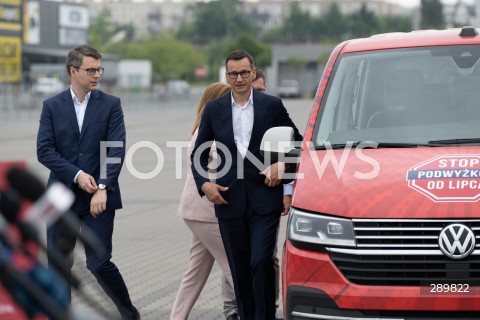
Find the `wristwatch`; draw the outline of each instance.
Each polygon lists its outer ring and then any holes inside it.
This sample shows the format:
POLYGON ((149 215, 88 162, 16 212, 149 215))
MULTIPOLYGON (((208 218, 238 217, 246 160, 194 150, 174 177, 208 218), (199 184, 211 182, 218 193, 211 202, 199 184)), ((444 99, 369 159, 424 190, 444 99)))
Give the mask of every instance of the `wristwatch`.
POLYGON ((98 188, 101 190, 105 190, 106 189, 106 185, 104 184, 98 184, 98 188))

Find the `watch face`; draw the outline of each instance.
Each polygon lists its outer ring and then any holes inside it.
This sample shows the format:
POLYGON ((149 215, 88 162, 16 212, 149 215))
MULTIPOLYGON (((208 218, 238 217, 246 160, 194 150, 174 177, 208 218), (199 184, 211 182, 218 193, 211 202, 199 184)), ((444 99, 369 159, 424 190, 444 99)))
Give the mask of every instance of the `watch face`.
POLYGON ((106 185, 102 184, 100 184, 98 185, 99 189, 104 190, 102 189, 106 189, 106 185))

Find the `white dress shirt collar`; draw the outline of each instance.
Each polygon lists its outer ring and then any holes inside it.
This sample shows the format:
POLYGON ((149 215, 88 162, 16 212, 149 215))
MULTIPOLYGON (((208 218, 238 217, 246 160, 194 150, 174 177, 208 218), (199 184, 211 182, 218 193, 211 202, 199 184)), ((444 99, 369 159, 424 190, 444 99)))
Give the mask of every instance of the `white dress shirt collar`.
POLYGON ((77 122, 79 127, 79 131, 81 132, 87 105, 88 105, 89 100, 91 95, 91 91, 86 94, 83 102, 80 102, 78 98, 71 87, 70 86, 70 91, 72 98, 77 118, 77 122))
POLYGON ((75 103, 82 104, 86 102, 88 105, 89 98, 90 100, 91 92, 93 91, 89 91, 85 96, 85 98, 83 102, 80 102, 78 98, 73 90, 71 86, 70 87, 70 94, 71 92, 72 99, 74 102, 75 103))
POLYGON ((251 104, 253 107, 253 86, 250 91, 250 95, 248 100, 246 104, 243 106, 242 107, 239 103, 238 105, 235 100, 233 95, 233 91, 230 91, 231 95, 231 102, 232 106, 236 105, 237 106, 240 108, 243 108, 249 104, 251 104))

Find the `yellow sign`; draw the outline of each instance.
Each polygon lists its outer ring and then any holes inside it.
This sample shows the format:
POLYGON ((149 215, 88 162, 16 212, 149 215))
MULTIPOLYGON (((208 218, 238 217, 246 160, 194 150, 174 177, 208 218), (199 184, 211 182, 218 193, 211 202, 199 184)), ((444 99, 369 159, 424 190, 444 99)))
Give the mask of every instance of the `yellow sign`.
POLYGON ((21 60, 21 37, 0 36, 0 82, 19 82, 21 79, 21 73, 22 69, 21 60))
POLYGON ((21 27, 22 9, 20 1, 12 0, 0 0, 0 30, 17 31, 21 31, 21 27))

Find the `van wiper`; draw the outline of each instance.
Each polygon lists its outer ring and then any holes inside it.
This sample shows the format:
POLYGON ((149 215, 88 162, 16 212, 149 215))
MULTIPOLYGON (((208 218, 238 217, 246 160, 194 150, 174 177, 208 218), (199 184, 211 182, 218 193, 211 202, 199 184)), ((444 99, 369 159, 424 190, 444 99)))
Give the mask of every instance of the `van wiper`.
POLYGON ((415 143, 395 142, 382 142, 365 141, 361 142, 353 142, 333 144, 330 145, 326 144, 320 145, 315 147, 315 150, 337 149, 354 148, 362 144, 361 147, 364 148, 405 148, 428 147, 434 147, 437 145, 415 143))
POLYGON ((351 143, 346 143, 330 144, 326 144, 315 146, 315 150, 337 149, 354 148, 358 146, 359 142, 353 142, 355 143, 349 142, 351 143))
POLYGON ((433 140, 428 142, 428 144, 435 145, 453 145, 472 144, 480 144, 480 138, 461 138, 459 139, 455 139, 437 140, 433 140))
POLYGON ((379 142, 377 148, 406 148, 425 147, 431 147, 431 145, 430 144, 418 143, 412 143, 392 142, 379 142))

